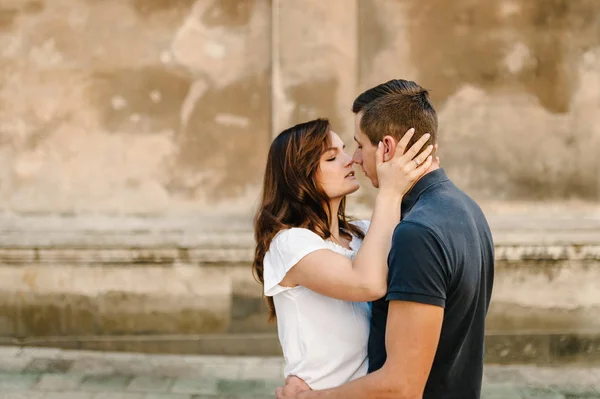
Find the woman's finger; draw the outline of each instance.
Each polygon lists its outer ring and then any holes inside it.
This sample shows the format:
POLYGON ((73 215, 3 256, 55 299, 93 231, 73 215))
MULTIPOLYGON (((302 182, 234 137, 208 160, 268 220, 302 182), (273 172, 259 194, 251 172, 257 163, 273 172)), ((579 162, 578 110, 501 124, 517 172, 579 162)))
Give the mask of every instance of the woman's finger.
POLYGON ((423 163, 432 152, 433 150, 433 145, 429 145, 429 146, 413 159, 412 160, 413 164, 414 162, 416 166, 416 168, 423 164, 423 163))
POLYGON ((433 157, 430 154, 423 163, 418 166, 412 173, 411 178, 415 179, 423 175, 430 167, 431 166, 433 157))
POLYGON ((378 143, 378 147, 375 154, 376 164, 377 165, 379 165, 383 163, 383 159, 384 147, 382 142, 381 141, 378 143))
POLYGON ((426 132, 419 140, 414 143, 411 147, 405 154, 406 158, 409 160, 411 160, 418 154, 421 149, 429 139, 430 138, 430 134, 426 132))
POLYGON ((403 155, 407 146, 414 134, 415 130, 414 128, 410 128, 404 135, 400 140, 397 145, 396 148, 396 154, 400 153, 400 156, 403 155))

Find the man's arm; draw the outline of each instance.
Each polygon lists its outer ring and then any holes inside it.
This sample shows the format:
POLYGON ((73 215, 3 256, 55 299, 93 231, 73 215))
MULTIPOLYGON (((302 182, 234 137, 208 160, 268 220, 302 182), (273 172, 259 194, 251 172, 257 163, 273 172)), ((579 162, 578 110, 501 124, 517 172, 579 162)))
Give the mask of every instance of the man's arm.
POLYGON ((440 335, 444 311, 442 307, 414 302, 400 301, 390 301, 386 330, 386 339, 387 359, 385 365, 381 369, 361 378, 335 388, 321 391, 307 391, 298 395, 297 399, 365 399, 421 399, 431 368, 436 351, 440 335))

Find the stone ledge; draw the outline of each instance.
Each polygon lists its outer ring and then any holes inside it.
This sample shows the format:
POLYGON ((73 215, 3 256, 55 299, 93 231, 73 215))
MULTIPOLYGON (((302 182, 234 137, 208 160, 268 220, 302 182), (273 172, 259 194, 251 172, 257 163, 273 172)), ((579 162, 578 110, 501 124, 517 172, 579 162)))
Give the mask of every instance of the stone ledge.
MULTIPOLYGON (((76 265, 95 264, 119 265, 152 264, 168 265, 183 264, 219 264, 252 263, 254 254, 254 247, 250 245, 243 247, 237 242, 237 247, 219 246, 201 246, 195 247, 167 246, 163 243, 160 247, 134 247, 128 248, 107 246, 103 248, 97 245, 93 248, 60 246, 23 248, 0 247, 0 264, 10 265, 35 264, 72 264, 76 265)), ((495 256, 497 261, 560 261, 564 260, 587 261, 600 261, 600 244, 588 245, 575 244, 553 245, 505 245, 501 243, 496 245, 495 256)))
POLYGON ((530 260, 589 260, 600 261, 600 244, 594 244, 585 245, 579 244, 547 245, 514 245, 516 244, 508 245, 500 243, 496 245, 495 258, 498 260, 515 261, 530 260))
MULTIPOLYGON (((155 354, 205 355, 232 356, 282 356, 277 334, 260 334, 177 335, 147 336, 47 337, 21 339, 0 338, 0 345, 9 345, 32 348, 38 347, 85 350, 93 350, 155 354)), ((552 334, 517 332, 507 334, 490 332, 486 333, 486 364, 523 364, 552 365, 571 364, 600 365, 600 331, 590 331, 552 334)))
MULTIPOLYGON (((85 215, 35 215, 23 216, 0 213, 0 247, 8 248, 159 248, 247 249, 253 247, 252 217, 247 215, 173 215, 153 216, 85 215)), ((600 245, 600 210, 580 212, 571 207, 560 210, 517 212, 488 212, 488 217, 497 246, 532 246, 589 246, 600 245)))
POLYGON ((249 248, 179 248, 175 247, 167 248, 110 248, 54 248, 0 248, 0 264, 18 265, 23 264, 64 264, 78 265, 95 264, 118 265, 148 265, 157 264, 161 265, 192 264, 247 263, 253 260, 253 249, 249 248))
MULTIPOLYGON (((180 388, 205 387, 206 381, 218 382, 217 387, 237 387, 244 398, 249 390, 269 387, 261 397, 271 397, 274 387, 280 385, 283 380, 285 363, 282 356, 263 357, 243 356, 176 355, 50 349, 11 347, 0 347, 0 389, 3 393, 7 386, 15 387, 15 382, 23 388, 29 387, 28 391, 18 393, 17 397, 63 398, 70 397, 81 399, 99 396, 82 392, 93 383, 93 388, 112 391, 114 397, 141 398, 140 394, 156 393, 147 397, 172 397, 165 392, 176 385, 180 388), (120 392, 113 391, 120 387, 120 392)), ((600 398, 600 367, 583 364, 567 365, 499 365, 486 363, 484 369, 482 397, 507 398, 517 397, 540 398, 600 398), (508 387, 515 391, 526 388, 527 395, 505 396, 508 387), (555 393, 561 390, 565 395, 548 395, 549 390, 555 393)), ((231 399, 232 392, 229 388, 225 397, 231 399)))
POLYGON ((93 350, 155 354, 198 355, 239 356, 281 356, 281 347, 276 333, 233 334, 227 333, 225 334, 169 335, 85 336, 43 337, 16 338, 0 337, 0 346, 37 347, 82 350, 93 350))

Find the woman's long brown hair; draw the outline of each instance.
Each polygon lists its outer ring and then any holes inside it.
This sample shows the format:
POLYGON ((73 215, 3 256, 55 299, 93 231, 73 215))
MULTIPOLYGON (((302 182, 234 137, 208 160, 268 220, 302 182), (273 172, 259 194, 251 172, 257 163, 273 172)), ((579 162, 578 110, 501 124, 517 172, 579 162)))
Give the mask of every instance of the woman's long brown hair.
MULTIPOLYGON (((263 259, 269 248, 272 240, 279 231, 294 227, 307 228, 325 239, 330 238, 330 199, 316 181, 316 176, 321 155, 331 144, 330 135, 331 127, 328 119, 318 119, 294 126, 280 133, 271 144, 268 155, 263 185, 262 200, 254 220, 254 230, 256 245, 253 267, 253 273, 257 281, 264 285, 263 270, 263 259)), ((363 238, 364 234, 359 228, 351 224, 345 214, 345 197, 341 202, 337 215, 340 231, 363 238)), ((275 320, 276 314, 272 296, 266 298, 269 311, 269 321, 275 320)))

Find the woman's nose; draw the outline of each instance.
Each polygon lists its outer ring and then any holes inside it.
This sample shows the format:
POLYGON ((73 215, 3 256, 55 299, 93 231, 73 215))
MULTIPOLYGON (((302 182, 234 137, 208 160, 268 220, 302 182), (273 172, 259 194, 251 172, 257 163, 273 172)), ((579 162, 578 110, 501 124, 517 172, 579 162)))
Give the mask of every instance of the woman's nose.
POLYGON ((354 163, 354 161, 353 157, 348 156, 347 162, 346 166, 352 166, 354 163))

